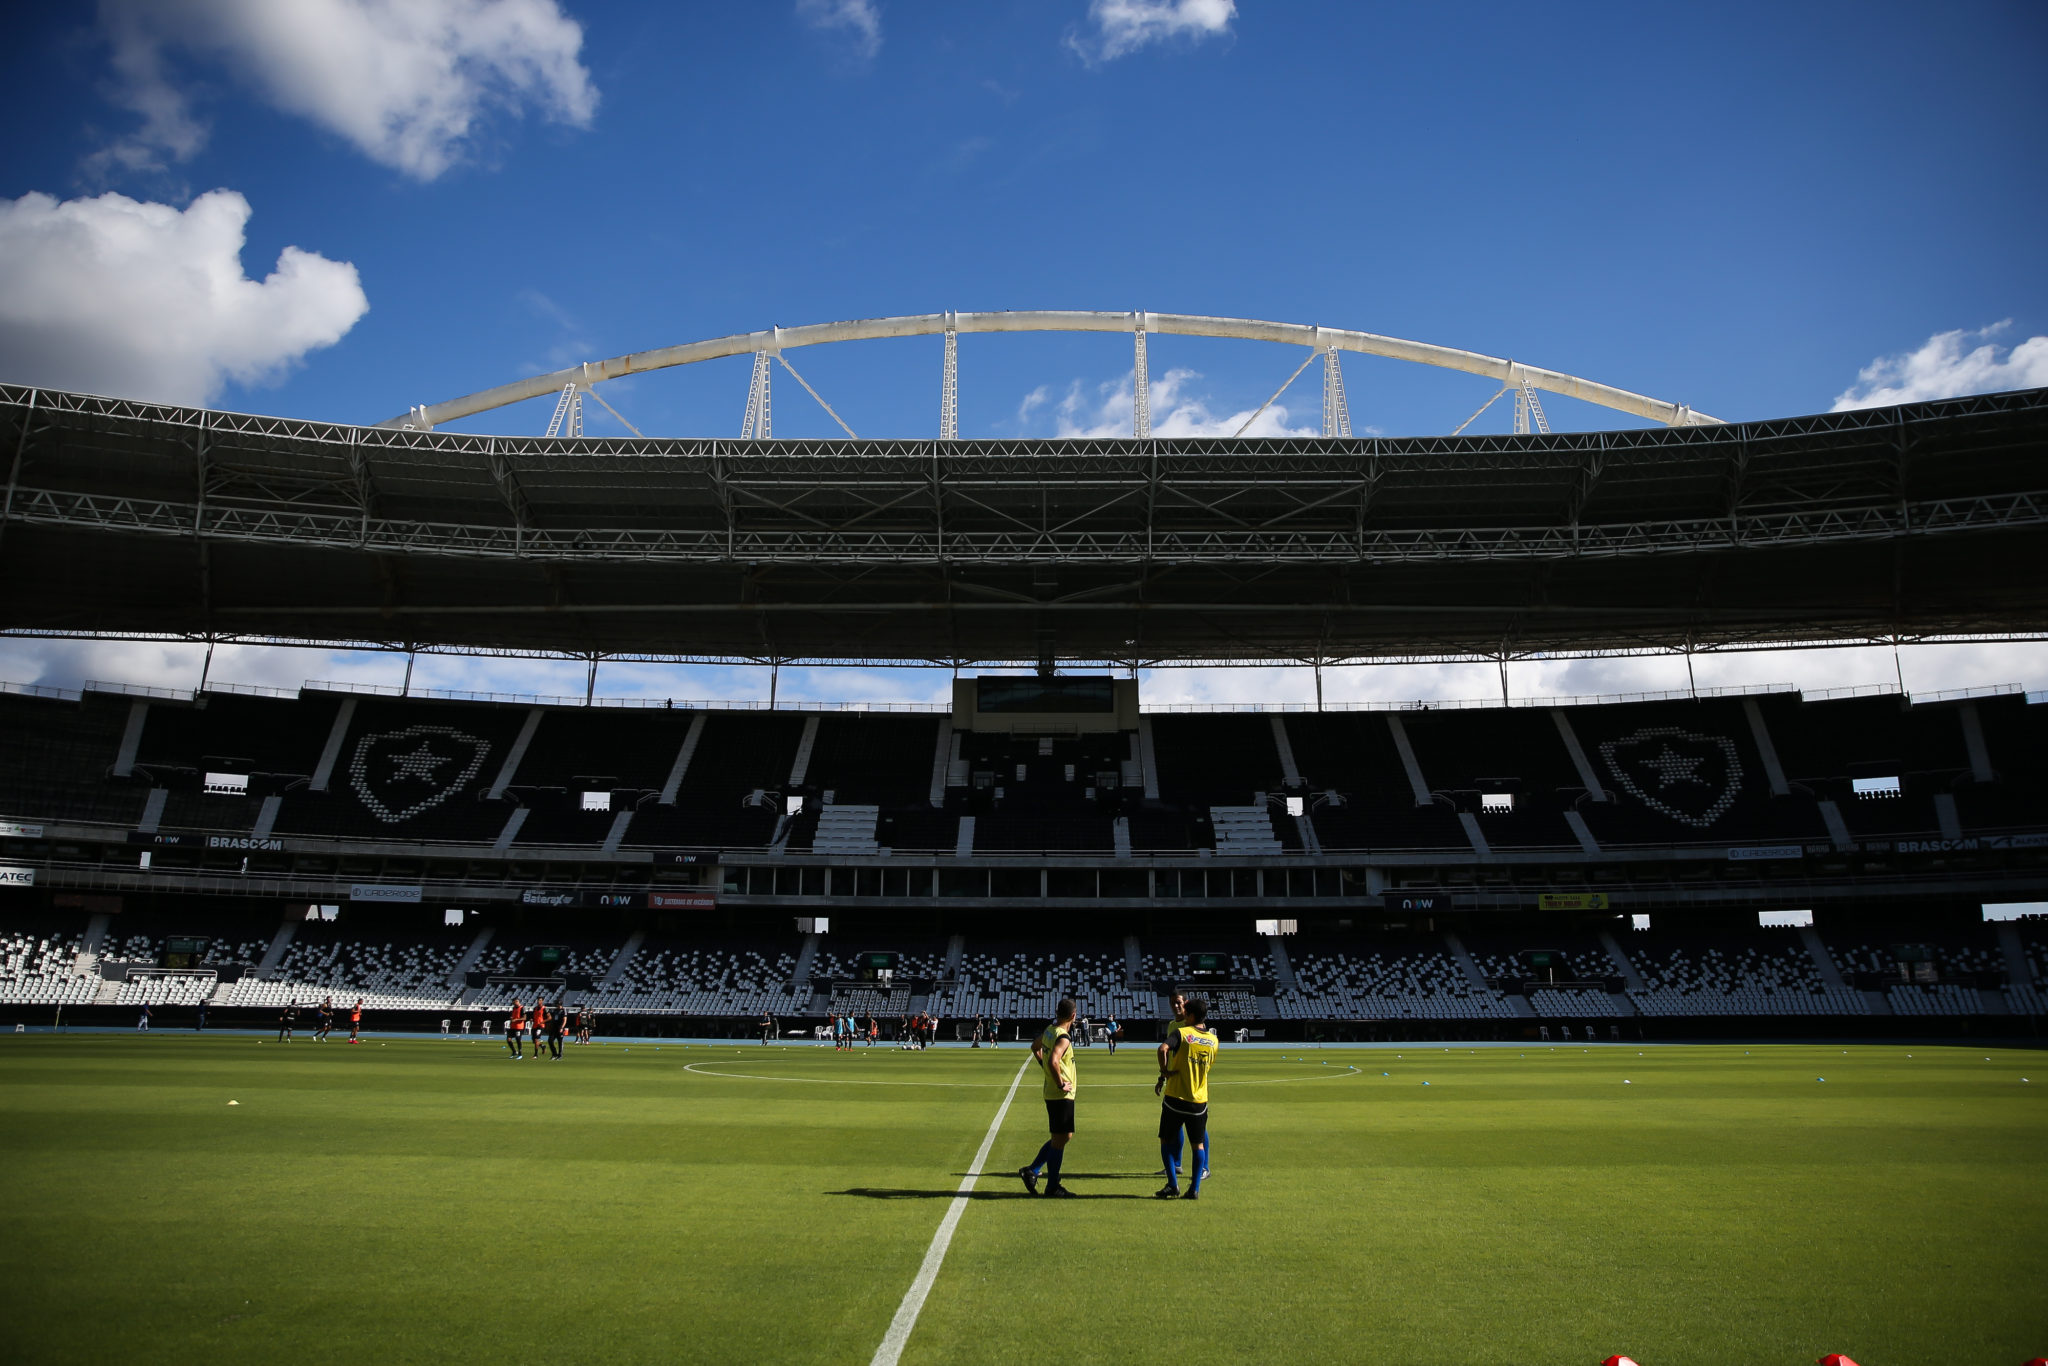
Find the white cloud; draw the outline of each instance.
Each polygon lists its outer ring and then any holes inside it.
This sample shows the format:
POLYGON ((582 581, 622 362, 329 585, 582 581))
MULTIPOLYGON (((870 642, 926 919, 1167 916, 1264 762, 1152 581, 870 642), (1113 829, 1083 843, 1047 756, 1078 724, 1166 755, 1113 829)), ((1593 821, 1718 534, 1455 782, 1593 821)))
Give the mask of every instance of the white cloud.
MULTIPOLYGON (((1905 687, 1918 697, 1947 690, 2014 684, 2036 691, 2048 689, 2048 644, 2033 642, 1963 642, 1904 647, 1896 663, 1889 647, 1707 653, 1694 656, 1692 683, 1682 654, 1509 663, 1509 693, 1518 704, 1534 698, 1591 697, 1750 685, 1781 685, 1809 691, 1848 686, 1905 687)), ((1325 702, 1498 701, 1501 677, 1494 663, 1328 666, 1324 671, 1325 702)), ((1148 670, 1142 674, 1146 702, 1314 702, 1314 672, 1306 666, 1261 666, 1244 668, 1203 667, 1148 670)))
POLYGON ((880 15, 873 0, 796 0, 796 14, 810 27, 821 31, 846 30, 851 36, 856 54, 863 60, 873 59, 879 51, 882 41, 880 15))
POLYGON ((1089 63, 1111 61, 1154 43, 1182 39, 1193 40, 1226 35, 1236 12, 1234 0, 1091 0, 1089 16, 1094 26, 1092 32, 1072 31, 1067 36, 1068 46, 1089 63))
POLYGON ((245 277, 240 258, 251 206, 238 192, 216 189, 181 209, 113 194, 61 202, 39 192, 0 202, 0 375, 11 381, 192 405, 207 402, 227 379, 260 383, 315 349, 336 343, 369 308, 354 265, 286 246, 273 272, 260 282, 245 277))
MULTIPOLYGON (((179 689, 197 688, 205 662, 205 645, 173 641, 121 640, 53 640, 0 636, 0 680, 76 689, 88 681, 150 685, 179 689)), ((296 689, 309 680, 370 682, 395 685, 403 678, 404 656, 395 654, 225 643, 217 647, 208 677, 211 681, 296 689)))
POLYGON ((1956 330, 1933 335, 1913 352, 1877 358, 1859 371, 1858 383, 1837 397, 1831 411, 1843 411, 1980 393, 2048 386, 2048 336, 2031 337, 2005 352, 1989 339, 2012 326, 2008 319, 1977 331, 1956 330))
POLYGON ((533 109, 574 126, 588 125, 598 101, 587 70, 578 59, 584 32, 551 0, 201 0, 101 0, 101 29, 112 48, 118 99, 144 118, 139 131, 101 153, 101 163, 137 170, 191 157, 204 142, 205 129, 172 76, 170 54, 180 50, 222 62, 274 106, 335 132, 374 160, 424 180, 438 176, 459 158, 487 108, 533 109))
MULTIPOLYGON (((1148 394, 1152 433, 1159 437, 1232 436, 1254 412, 1246 408, 1229 415, 1216 415, 1193 385, 1203 377, 1197 371, 1175 367, 1151 382, 1148 394)), ((1128 372, 1119 379, 1097 385, 1092 396, 1085 395, 1080 380, 1073 381, 1053 411, 1059 438, 1100 438, 1132 435, 1135 372, 1128 372)), ((1317 436, 1321 426, 1289 427, 1289 408, 1277 402, 1267 407, 1244 433, 1246 437, 1317 436)), ((1019 408, 1020 423, 1048 401, 1044 385, 1025 397, 1019 408)))
POLYGON ((1048 385, 1041 384, 1025 395, 1018 405, 1017 414, 1017 421, 1020 427, 1027 423, 1036 411, 1050 400, 1050 389, 1048 385))

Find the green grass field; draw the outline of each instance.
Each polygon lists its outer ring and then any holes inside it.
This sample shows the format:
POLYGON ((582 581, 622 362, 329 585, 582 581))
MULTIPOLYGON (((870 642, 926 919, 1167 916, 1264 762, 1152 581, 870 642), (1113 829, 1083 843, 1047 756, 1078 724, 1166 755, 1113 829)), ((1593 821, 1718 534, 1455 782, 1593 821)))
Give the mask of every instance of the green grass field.
MULTIPOLYGON (((1995 1049, 1740 1047, 1224 1051, 1214 1088, 1215 1176, 1199 1204, 1159 1202, 1150 1050, 1084 1051, 1079 1126, 1066 1166, 1079 1201, 1029 1200, 1010 1174, 980 1181, 904 1355, 904 1362, 1271 1361, 1589 1364, 1620 1350, 1651 1366, 1796 1363, 1841 1350, 1863 1364, 2001 1362, 2048 1353, 2048 1055, 1995 1049)), ((8 1362, 868 1362, 1023 1060, 1024 1050, 899 1052, 637 1043, 572 1048, 565 1062, 514 1063, 491 1044, 405 1039, 361 1047, 163 1034, 0 1036, 0 1302, 8 1362)), ((1004 1174, 1031 1156, 1044 1129, 1035 1073, 1019 1089, 987 1164, 1004 1174)))

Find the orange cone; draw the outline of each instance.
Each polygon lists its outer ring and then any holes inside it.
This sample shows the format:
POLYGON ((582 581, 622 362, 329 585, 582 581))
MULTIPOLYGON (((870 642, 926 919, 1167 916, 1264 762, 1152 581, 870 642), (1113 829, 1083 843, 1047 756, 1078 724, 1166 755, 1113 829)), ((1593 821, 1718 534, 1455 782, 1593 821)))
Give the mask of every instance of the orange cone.
POLYGON ((1844 1354, 1831 1353, 1817 1359, 1817 1366, 1858 1366, 1853 1360, 1844 1354))

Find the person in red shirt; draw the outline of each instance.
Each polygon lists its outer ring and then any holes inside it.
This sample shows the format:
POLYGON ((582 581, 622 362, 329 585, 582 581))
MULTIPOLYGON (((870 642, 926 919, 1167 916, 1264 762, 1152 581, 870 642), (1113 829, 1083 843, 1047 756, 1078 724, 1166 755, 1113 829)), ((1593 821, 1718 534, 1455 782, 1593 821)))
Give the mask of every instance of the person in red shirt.
POLYGON ((521 1041, 525 1025, 525 1015, 523 1006, 519 998, 514 998, 511 1005, 511 1011, 506 1020, 506 1042, 512 1058, 523 1058, 521 1041))
POLYGON ((531 1013, 530 1022, 533 1050, 532 1057, 541 1057, 545 1046, 543 1040, 548 1014, 544 997, 536 999, 531 1013))
POLYGON ((359 1033, 361 1023, 363 1003, 362 998, 358 998, 351 1010, 350 1017, 351 1030, 348 1042, 352 1044, 360 1042, 359 1033))

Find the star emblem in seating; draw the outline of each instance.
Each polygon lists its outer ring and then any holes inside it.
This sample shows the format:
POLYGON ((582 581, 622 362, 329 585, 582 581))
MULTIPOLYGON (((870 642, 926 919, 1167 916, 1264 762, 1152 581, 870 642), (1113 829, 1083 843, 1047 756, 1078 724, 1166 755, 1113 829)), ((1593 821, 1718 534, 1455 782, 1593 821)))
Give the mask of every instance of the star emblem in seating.
POLYGON ((392 781, 411 779, 433 784, 435 769, 449 761, 446 757, 434 754, 423 741, 412 753, 393 756, 392 781))
POLYGON ((1658 774, 1660 788, 1667 787, 1676 782, 1700 782, 1697 772, 1703 761, 1698 757, 1690 757, 1677 753, 1668 746, 1663 747, 1657 756, 1645 762, 1644 767, 1658 774))
POLYGON ((386 824, 399 824, 446 801, 474 780, 492 746, 487 740, 445 724, 417 724, 392 731, 366 733, 355 741, 347 769, 348 785, 372 815, 386 824))
POLYGON ((1647 726, 1598 742, 1597 749, 1623 795, 1675 822, 1705 831, 1730 811, 1743 787, 1743 765, 1737 746, 1728 736, 1693 730, 1682 726, 1647 726))

